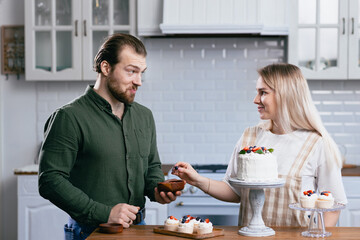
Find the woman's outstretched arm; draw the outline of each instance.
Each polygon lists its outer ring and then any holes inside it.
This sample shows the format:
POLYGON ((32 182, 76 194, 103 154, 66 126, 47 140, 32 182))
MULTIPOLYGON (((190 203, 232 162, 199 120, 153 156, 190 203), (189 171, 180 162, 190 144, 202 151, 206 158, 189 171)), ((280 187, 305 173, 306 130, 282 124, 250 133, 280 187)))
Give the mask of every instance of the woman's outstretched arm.
POLYGON ((224 201, 231 202, 240 202, 240 197, 230 188, 228 184, 222 181, 219 181, 204 177, 197 173, 195 169, 188 163, 184 162, 177 162, 173 168, 172 173, 177 176, 184 180, 188 183, 192 185, 197 187, 206 193, 217 199, 224 201))

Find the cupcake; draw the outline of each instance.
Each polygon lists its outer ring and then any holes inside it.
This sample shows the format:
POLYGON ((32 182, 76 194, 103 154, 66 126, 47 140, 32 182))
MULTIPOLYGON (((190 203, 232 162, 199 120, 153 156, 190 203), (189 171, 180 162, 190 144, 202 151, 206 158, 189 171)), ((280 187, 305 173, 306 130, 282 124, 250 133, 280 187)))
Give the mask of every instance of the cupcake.
POLYGON ((334 204, 334 199, 330 191, 324 191, 320 193, 316 202, 316 207, 319 208, 331 208, 334 204))
POLYGON ((201 221, 201 218, 200 217, 196 217, 195 219, 195 217, 191 217, 190 220, 190 222, 193 222, 194 228, 193 233, 197 233, 198 232, 198 228, 201 221))
POLYGON ((179 220, 174 217, 175 216, 169 216, 165 221, 164 225, 164 229, 166 230, 173 231, 177 231, 179 224, 179 220))
POLYGON ((182 218, 179 224, 178 228, 178 232, 185 233, 187 233, 192 234, 193 232, 194 227, 194 223, 192 221, 191 223, 190 217, 188 218, 182 218))
POLYGON ((207 234, 212 233, 213 229, 213 225, 212 224, 209 220, 210 219, 206 219, 204 222, 202 219, 199 225, 198 230, 197 229, 198 234, 207 234))
POLYGON ((307 190, 309 191, 304 191, 300 198, 300 201, 301 207, 306 208, 315 208, 315 203, 317 199, 318 198, 316 193, 312 190, 307 190))

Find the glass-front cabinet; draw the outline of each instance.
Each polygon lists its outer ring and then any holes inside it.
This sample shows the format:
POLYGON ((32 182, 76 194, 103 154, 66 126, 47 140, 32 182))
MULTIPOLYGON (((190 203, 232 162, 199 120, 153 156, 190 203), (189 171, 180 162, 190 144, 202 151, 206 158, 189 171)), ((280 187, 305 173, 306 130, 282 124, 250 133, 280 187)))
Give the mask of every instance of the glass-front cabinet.
POLYGON ((350 0, 349 9, 350 18, 349 21, 349 79, 360 79, 360 16, 359 18, 360 12, 360 1, 358 0, 350 0))
POLYGON ((101 44, 108 35, 114 33, 119 32, 135 34, 135 0, 25 0, 25 20, 26 76, 26 80, 96 80, 96 74, 93 70, 93 60, 101 44))
POLYGON ((359 11, 359 0, 299 0, 293 2, 294 13, 292 15, 292 22, 289 37, 289 62, 298 65, 307 79, 360 79, 359 52, 359 11))

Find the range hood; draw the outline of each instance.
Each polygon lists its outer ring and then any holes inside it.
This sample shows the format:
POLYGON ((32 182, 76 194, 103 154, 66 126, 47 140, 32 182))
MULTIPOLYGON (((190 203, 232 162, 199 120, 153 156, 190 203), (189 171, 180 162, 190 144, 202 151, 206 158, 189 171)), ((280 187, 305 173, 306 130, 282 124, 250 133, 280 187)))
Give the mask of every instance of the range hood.
POLYGON ((163 11, 163 23, 159 25, 163 34, 248 34, 271 35, 288 35, 289 21, 288 11, 289 5, 288 0, 164 0, 163 11))

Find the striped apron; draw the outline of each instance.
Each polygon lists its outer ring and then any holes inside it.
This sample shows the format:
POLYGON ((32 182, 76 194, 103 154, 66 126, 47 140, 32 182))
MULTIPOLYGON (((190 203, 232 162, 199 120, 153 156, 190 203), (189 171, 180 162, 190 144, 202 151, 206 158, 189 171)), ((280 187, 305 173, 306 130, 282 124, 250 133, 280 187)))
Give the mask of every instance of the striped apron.
MULTIPOLYGON (((268 188, 264 189, 265 193, 265 201, 262 213, 263 220, 266 226, 301 226, 306 227, 309 223, 308 215, 305 211, 291 210, 288 205, 300 201, 302 177, 302 171, 308 162, 308 157, 312 150, 315 144, 321 137, 315 133, 310 133, 292 165, 287 175, 283 175, 279 174, 279 178, 282 178, 286 180, 285 185, 280 188, 268 188)), ((241 201, 239 217, 239 226, 247 226, 251 220, 252 212, 249 200, 249 189, 244 187, 241 191, 241 201)), ((256 138, 256 134, 260 127, 256 126, 255 127, 247 128, 243 135, 243 140, 241 144, 241 149, 250 145, 255 145, 256 138)))

